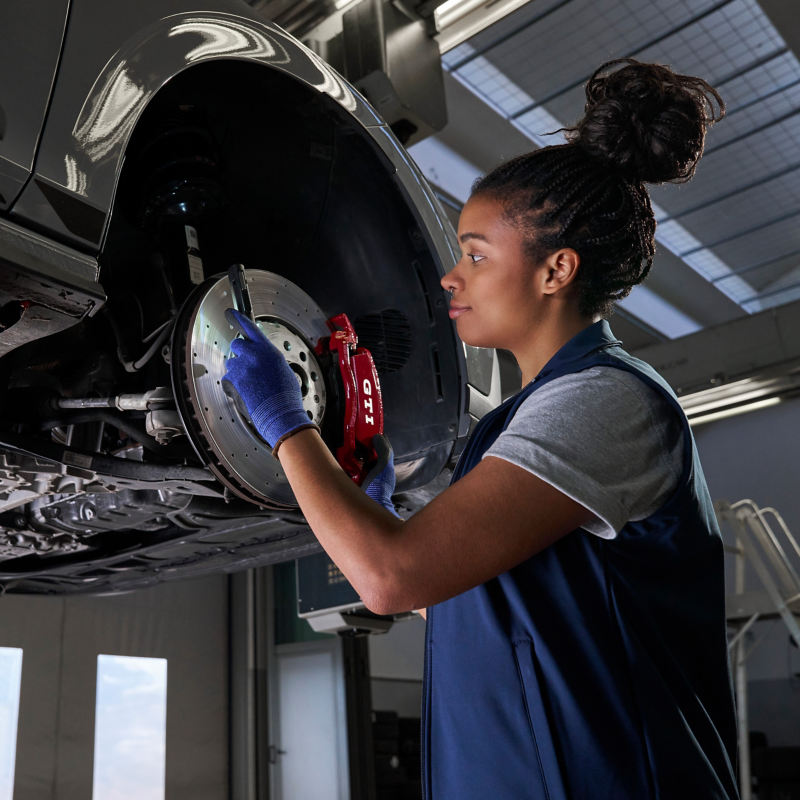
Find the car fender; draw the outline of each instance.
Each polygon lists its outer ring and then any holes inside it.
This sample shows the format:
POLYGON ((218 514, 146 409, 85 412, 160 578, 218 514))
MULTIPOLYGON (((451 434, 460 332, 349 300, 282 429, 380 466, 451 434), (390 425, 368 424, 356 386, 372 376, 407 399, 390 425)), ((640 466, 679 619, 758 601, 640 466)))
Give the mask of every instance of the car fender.
MULTIPOLYGON (((178 74, 194 65, 216 59, 248 60, 285 73, 339 102, 365 129, 380 128, 385 125, 361 95, 319 57, 290 36, 264 21, 218 11, 173 14, 151 23, 126 40, 93 80, 87 76, 70 76, 58 83, 32 180, 13 208, 14 218, 52 231, 55 236, 91 253, 100 251, 128 141, 143 111, 161 87, 178 74), (91 88, 83 94, 78 87, 89 84, 91 88)), ((66 47, 81 46, 73 37, 81 34, 73 32, 66 47)))

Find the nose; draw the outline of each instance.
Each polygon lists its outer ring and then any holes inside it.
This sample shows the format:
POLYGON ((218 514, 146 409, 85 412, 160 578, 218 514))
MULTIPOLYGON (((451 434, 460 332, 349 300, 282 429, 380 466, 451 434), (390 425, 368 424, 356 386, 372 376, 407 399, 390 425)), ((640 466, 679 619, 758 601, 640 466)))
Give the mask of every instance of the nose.
POLYGON ((456 290, 462 288, 463 283, 458 272, 458 264, 442 278, 440 282, 444 290, 448 292, 452 295, 454 294, 456 290))

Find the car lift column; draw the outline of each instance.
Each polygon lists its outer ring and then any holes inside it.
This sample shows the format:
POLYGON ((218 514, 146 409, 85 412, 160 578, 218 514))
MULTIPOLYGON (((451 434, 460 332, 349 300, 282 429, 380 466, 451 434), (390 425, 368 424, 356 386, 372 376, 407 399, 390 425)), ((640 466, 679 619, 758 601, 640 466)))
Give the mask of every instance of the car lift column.
POLYGON ((359 630, 341 632, 345 682, 345 695, 347 722, 350 793, 351 800, 376 800, 375 762, 374 758, 368 635, 359 630))

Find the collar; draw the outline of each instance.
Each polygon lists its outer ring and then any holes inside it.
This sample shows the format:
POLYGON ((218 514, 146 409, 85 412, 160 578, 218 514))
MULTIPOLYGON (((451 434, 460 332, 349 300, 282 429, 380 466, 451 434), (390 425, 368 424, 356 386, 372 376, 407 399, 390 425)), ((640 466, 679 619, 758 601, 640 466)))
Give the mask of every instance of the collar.
POLYGON ((534 380, 544 377, 563 365, 572 362, 582 359, 595 351, 621 345, 621 342, 614 337, 607 320, 601 319, 580 332, 562 346, 548 362, 534 380))

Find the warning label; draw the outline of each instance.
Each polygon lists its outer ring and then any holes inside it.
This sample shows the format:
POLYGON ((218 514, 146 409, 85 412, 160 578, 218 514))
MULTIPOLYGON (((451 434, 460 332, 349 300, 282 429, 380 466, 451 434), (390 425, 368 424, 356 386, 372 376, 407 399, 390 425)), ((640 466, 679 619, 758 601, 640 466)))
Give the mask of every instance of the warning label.
POLYGON ((62 463, 79 467, 86 469, 90 468, 93 460, 91 456, 81 454, 68 451, 63 451, 62 463))
POLYGON ((201 258, 190 254, 188 257, 188 261, 191 281, 195 284, 201 284, 204 280, 204 275, 203 264, 201 258))

